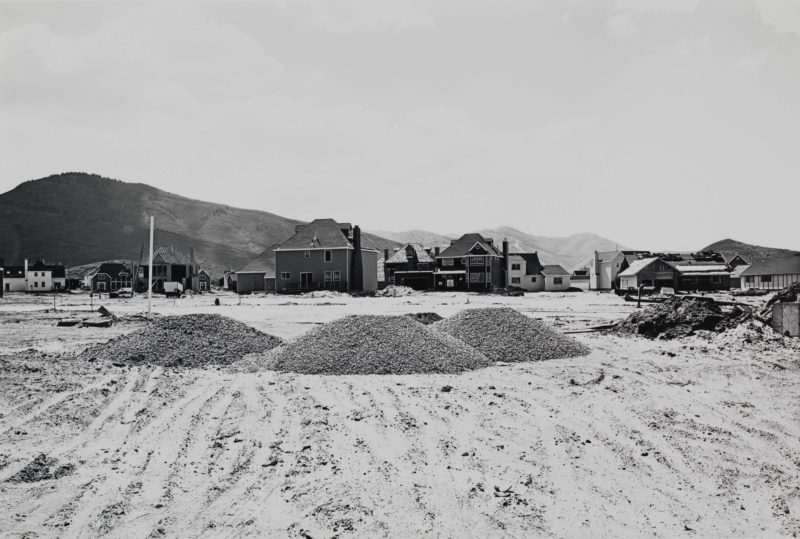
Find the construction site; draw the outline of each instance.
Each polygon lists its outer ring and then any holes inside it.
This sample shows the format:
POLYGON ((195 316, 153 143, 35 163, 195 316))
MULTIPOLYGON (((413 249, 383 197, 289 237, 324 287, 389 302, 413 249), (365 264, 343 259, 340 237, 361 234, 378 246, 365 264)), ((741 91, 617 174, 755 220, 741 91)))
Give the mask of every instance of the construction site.
POLYGON ((0 305, 0 528, 5 536, 288 536, 292 537, 397 536, 711 536, 798 535, 800 526, 800 339, 783 335, 760 318, 770 297, 716 296, 641 306, 610 293, 561 293, 515 296, 409 293, 393 297, 359 298, 328 292, 289 297, 217 293, 173 299, 157 297, 149 319, 143 295, 104 302, 108 325, 58 325, 64 319, 92 321, 98 314, 86 295, 63 295, 56 307, 48 296, 7 295, 0 305))

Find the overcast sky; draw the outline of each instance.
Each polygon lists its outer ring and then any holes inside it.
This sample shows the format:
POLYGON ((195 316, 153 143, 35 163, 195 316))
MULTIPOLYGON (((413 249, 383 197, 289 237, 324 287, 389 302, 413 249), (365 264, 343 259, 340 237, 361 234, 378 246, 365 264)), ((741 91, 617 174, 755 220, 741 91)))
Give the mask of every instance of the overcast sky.
POLYGON ((259 2, 146 3, 0 2, 0 193, 24 181, 63 171, 87 171, 127 181, 144 182, 181 195, 305 219, 324 216, 383 230, 423 229, 452 234, 507 224, 533 234, 559 236, 588 230, 634 248, 695 249, 726 236, 758 244, 800 249, 800 0, 435 1, 363 0, 276 0, 259 2))

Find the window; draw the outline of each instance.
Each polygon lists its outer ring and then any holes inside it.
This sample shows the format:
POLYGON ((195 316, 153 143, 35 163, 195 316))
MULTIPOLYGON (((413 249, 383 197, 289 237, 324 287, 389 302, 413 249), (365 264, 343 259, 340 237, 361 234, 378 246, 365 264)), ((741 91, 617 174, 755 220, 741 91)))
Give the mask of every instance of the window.
POLYGON ((553 281, 555 285, 559 285, 563 284, 563 280, 562 277, 554 277, 553 281))
POLYGON ((473 272, 474 273, 470 273, 470 282, 484 282, 484 275, 483 273, 479 273, 473 272))
POLYGON ((512 264, 511 267, 512 270, 516 270, 517 271, 521 270, 521 264, 512 264))
POLYGON ((450 267, 454 266, 454 259, 450 258, 443 258, 445 259, 441 259, 442 264, 441 262, 442 267, 450 267))
POLYGON ((100 291, 105 291, 106 287, 106 283, 102 281, 99 281, 97 284, 97 290, 100 291))
POLYGON ((511 283, 514 284, 520 284, 520 278, 518 277, 512 277, 511 279, 511 283))
POLYGON ((341 279, 339 270, 335 270, 334 272, 333 270, 333 278, 334 282, 339 282, 341 279))
POLYGON ((752 276, 746 276, 745 278, 745 282, 748 283, 753 283, 754 281, 754 277, 752 276))
POLYGON ((328 283, 331 281, 332 273, 331 271, 324 271, 324 282, 328 283))
POLYGON ((281 272, 281 279, 284 280, 289 280, 291 277, 291 273, 289 272, 281 272))
POLYGON ((308 259, 309 257, 310 259, 310 250, 305 250, 304 253, 304 258, 308 259))
POLYGON ((330 250, 325 250, 324 253, 324 261, 327 262, 331 262, 332 260, 332 251, 330 250))
POLYGON ((34 287, 37 288, 38 288, 38 282, 34 282, 34 287))
POLYGON ((34 277, 38 277, 38 272, 34 272, 34 277))
POLYGON ((42 282, 41 285, 42 288, 45 288, 46 287, 46 283, 44 282, 42 282))
POLYGON ((534 283, 538 282, 537 281, 537 277, 536 276, 532 276, 531 278, 531 282, 534 283))
POLYGON ((472 256, 469 260, 470 264, 473 264, 480 265, 484 264, 484 259, 483 257, 479 257, 472 256))
POLYGON ((772 281, 772 276, 770 275, 762 275, 761 278, 761 282, 768 283, 772 281))

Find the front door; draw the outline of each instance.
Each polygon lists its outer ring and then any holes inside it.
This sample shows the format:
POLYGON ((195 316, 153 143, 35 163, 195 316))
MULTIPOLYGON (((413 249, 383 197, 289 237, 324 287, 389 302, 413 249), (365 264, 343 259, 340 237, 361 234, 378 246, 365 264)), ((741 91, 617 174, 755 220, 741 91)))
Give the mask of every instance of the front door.
POLYGON ((313 282, 312 283, 313 273, 309 272, 300 272, 300 283, 301 289, 306 290, 312 288, 313 282))

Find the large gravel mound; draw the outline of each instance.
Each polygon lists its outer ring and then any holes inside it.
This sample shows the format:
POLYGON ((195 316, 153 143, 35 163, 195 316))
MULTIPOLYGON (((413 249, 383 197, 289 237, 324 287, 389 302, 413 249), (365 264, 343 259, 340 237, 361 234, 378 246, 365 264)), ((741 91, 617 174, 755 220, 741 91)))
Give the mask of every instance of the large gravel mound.
POLYGON ((425 326, 405 316, 359 316, 351 315, 319 327, 270 353, 267 363, 274 370, 307 374, 402 374, 425 373, 455 373, 487 366, 491 363, 486 357, 462 342, 447 335, 432 331, 425 326))
POLYGON ((172 367, 202 367, 208 365, 227 365, 240 359, 247 354, 265 352, 281 344, 281 339, 261 332, 247 325, 229 318, 214 314, 193 314, 184 316, 171 316, 157 319, 139 331, 118 337, 106 343, 88 349, 81 355, 86 358, 92 358, 130 365, 156 365, 172 367))
POLYGON ((656 338, 667 339, 679 338, 691 335, 698 330, 715 331, 719 332, 731 328, 748 319, 751 311, 736 307, 725 311, 711 298, 686 298, 674 297, 661 303, 652 305, 639 311, 634 312, 615 326, 614 331, 621 334, 640 335, 652 339, 656 338))
POLYGON ((434 329, 458 338, 481 352, 491 360, 509 362, 535 361, 580 356, 590 353, 590 349, 576 340, 561 333, 544 322, 526 316, 511 308, 477 308, 461 311, 453 316, 432 325, 434 329))

